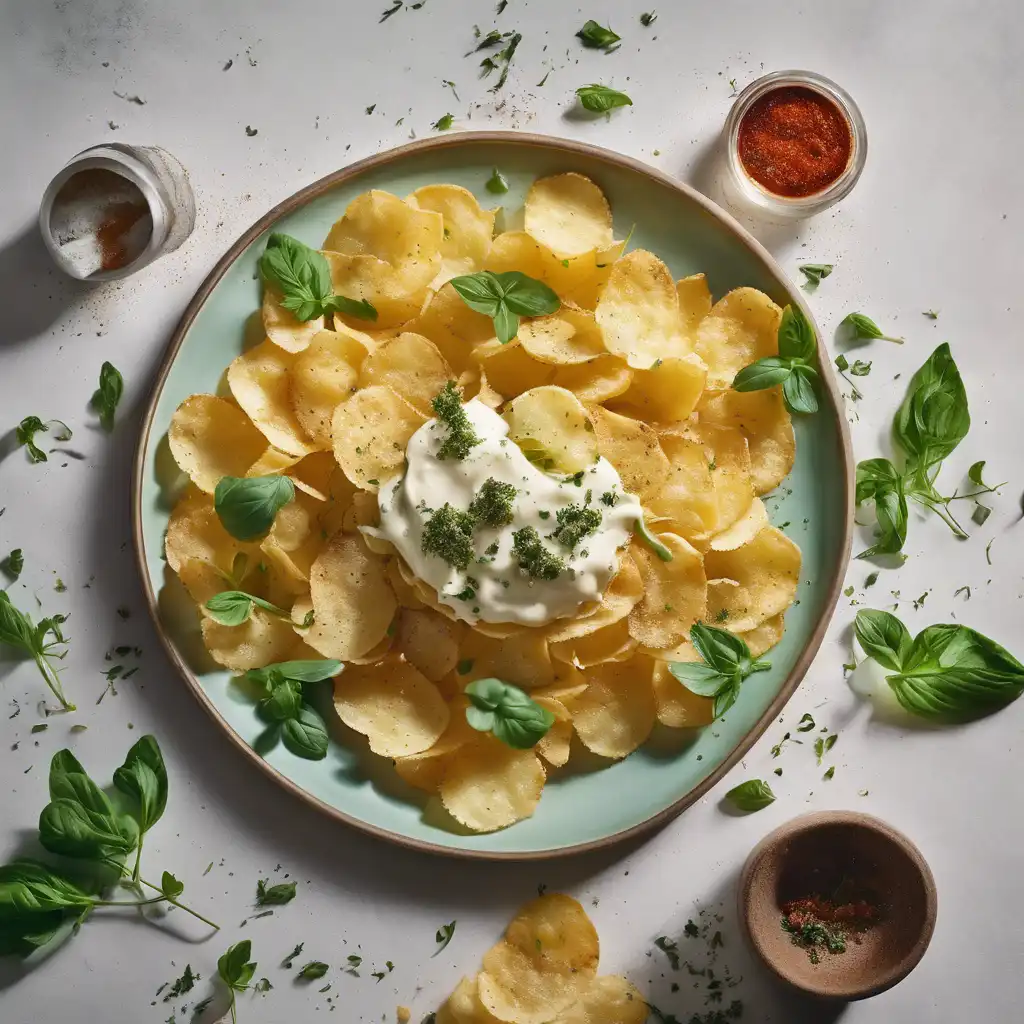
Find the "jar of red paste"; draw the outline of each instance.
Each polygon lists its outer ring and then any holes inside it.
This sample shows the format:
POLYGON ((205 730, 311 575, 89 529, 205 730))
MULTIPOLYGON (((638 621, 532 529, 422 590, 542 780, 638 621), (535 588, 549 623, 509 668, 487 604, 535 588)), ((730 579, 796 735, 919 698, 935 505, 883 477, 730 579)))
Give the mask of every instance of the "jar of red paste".
POLYGON ((762 77, 745 88, 736 99, 725 125, 726 163, 731 195, 777 218, 792 219, 810 217, 837 203, 851 191, 863 170, 867 153, 867 135, 862 115, 851 97, 833 81, 811 71, 780 71, 762 77))

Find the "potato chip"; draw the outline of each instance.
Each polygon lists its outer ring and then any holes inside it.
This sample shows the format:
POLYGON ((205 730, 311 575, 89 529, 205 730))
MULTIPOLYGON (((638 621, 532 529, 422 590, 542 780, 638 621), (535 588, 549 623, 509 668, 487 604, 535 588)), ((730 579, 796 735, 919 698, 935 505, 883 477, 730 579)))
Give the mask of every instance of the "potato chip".
POLYGON ((434 416, 430 403, 454 375, 431 341, 419 334, 405 332, 375 349, 364 361, 360 374, 360 387, 388 386, 427 418, 434 416))
POLYGON ((795 598, 800 575, 801 561, 800 549, 781 531, 772 526, 766 526, 749 541, 736 549, 725 551, 708 551, 705 557, 705 567, 709 580, 729 579, 738 585, 709 588, 707 613, 711 620, 728 622, 729 631, 745 633, 787 609, 795 598))
POLYGON ((655 431, 646 424, 635 419, 597 407, 590 410, 598 444, 598 452, 618 471, 624 491, 638 496, 641 501, 661 488, 669 473, 669 460, 662 449, 655 431))
POLYGON ((682 329, 688 338, 695 339, 697 329, 701 321, 711 311, 712 305, 711 295, 704 273, 698 273, 677 281, 676 286, 682 329))
POLYGON ((340 313, 334 313, 335 330, 344 325, 364 331, 371 326, 378 330, 399 327, 420 313, 428 296, 428 288, 440 268, 441 258, 438 251, 431 259, 420 261, 414 260, 397 267, 386 261, 370 255, 347 255, 334 252, 324 252, 331 272, 332 289, 335 293, 356 300, 368 301, 373 306, 378 316, 372 321, 340 313))
POLYGON ((520 325, 517 336, 524 350, 534 358, 542 362, 557 365, 574 365, 588 362, 606 353, 602 335, 592 312, 564 303, 557 313, 547 316, 524 320, 520 325))
POLYGON ((670 533, 659 533, 658 538, 671 552, 673 560, 665 562, 644 545, 634 541, 630 548, 644 581, 644 596, 629 614, 628 621, 630 635, 646 647, 665 648, 674 646, 686 637, 693 623, 706 618, 707 606, 707 584, 702 556, 683 537, 670 533))
POLYGON ((459 644, 465 627, 430 611, 403 609, 399 616, 395 639, 396 649, 430 681, 438 682, 454 669, 459 660, 459 644))
POLYGON ((716 533, 725 530, 740 519, 750 507, 754 497, 751 479, 749 450, 746 438, 738 428, 699 422, 694 431, 705 447, 705 453, 711 456, 710 468, 718 506, 718 518, 716 533))
POLYGON ((401 571, 402 559, 395 557, 388 560, 387 573, 389 582, 401 607, 417 610, 425 606, 410 583, 406 581, 401 571))
POLYGON ((596 974, 599 955, 599 940, 595 929, 579 902, 563 894, 547 894, 524 905, 508 927, 503 938, 485 954, 478 982, 480 999, 486 1009, 500 1020, 516 1024, 545 1024, 580 997, 596 974))
POLYGON ((406 447, 411 436, 427 419, 389 387, 375 386, 362 389, 335 409, 332 425, 335 458, 349 480, 359 488, 376 493, 379 485, 399 472, 404 462, 406 447))
POLYGON ((555 720, 545 734, 538 742, 535 749, 540 756, 549 764, 556 767, 564 766, 570 758, 573 729, 571 716, 564 704, 554 698, 533 696, 536 702, 555 716, 555 720))
POLYGON ((168 443, 175 462, 202 491, 212 494, 221 478, 228 476, 243 477, 250 466, 267 450, 267 441, 242 410, 232 403, 209 394, 197 394, 185 399, 173 414, 168 431, 168 443))
POLYGON ((339 331, 321 331, 312 338, 307 349, 297 357, 291 367, 290 382, 290 400, 296 418, 304 431, 318 446, 328 448, 332 445, 331 424, 335 408, 354 393, 358 386, 360 368, 374 344, 370 338, 361 332, 342 327, 339 331))
POLYGON ((442 259, 441 268, 431 286, 435 291, 454 276, 475 273, 481 269, 491 244, 496 211, 483 210, 472 193, 459 186, 447 184, 422 186, 408 197, 407 202, 421 209, 435 211, 442 216, 443 228, 440 250, 442 259))
POLYGON ((554 680, 555 674, 544 631, 535 629, 518 629, 513 633, 497 638, 488 637, 475 626, 464 638, 459 654, 461 659, 472 660, 472 668, 464 677, 466 682, 482 678, 495 677, 525 689, 549 686, 554 680))
POLYGON ((466 702, 464 697, 449 703, 449 723, 441 737, 428 749, 419 753, 395 758, 395 768, 400 777, 410 785, 427 792, 437 792, 452 754, 468 743, 479 741, 481 735, 468 724, 465 714, 466 702))
POLYGON ((545 771, 532 750, 518 750, 507 746, 498 740, 481 734, 480 740, 459 749, 449 760, 439 788, 440 797, 446 809, 459 822, 476 832, 488 832, 503 828, 532 815, 540 799, 545 780, 545 771))
POLYGON ((181 561, 177 571, 179 579, 188 591, 189 595, 197 604, 202 605, 215 595, 231 588, 225 579, 224 573, 213 564, 200 558, 186 557, 181 561))
POLYGON ((485 405, 494 410, 498 410, 505 400, 488 382, 486 375, 480 367, 475 367, 462 373, 458 378, 457 385, 463 397, 463 402, 467 402, 475 398, 485 405))
MULTIPOLYGON (((643 592, 643 580, 634 560, 628 550, 620 553, 618 570, 605 589, 601 602, 590 615, 579 614, 565 619, 557 620, 548 627, 547 636, 549 644, 588 635, 625 618, 640 599, 643 592)), ((571 663, 572 658, 565 659, 571 663)))
POLYGON ((405 324, 404 330, 420 334, 432 341, 455 374, 460 374, 471 367, 473 347, 495 336, 492 318, 470 309, 449 283, 432 295, 427 305, 416 318, 405 324))
POLYGON ((323 246, 325 250, 352 256, 373 256, 396 267, 408 262, 428 260, 439 252, 442 244, 444 223, 441 213, 410 204, 386 191, 372 189, 355 197, 349 204, 343 217, 332 226, 323 246))
POLYGON ((273 446, 286 453, 301 456, 316 450, 316 445, 305 432, 292 407, 290 376, 296 357, 270 342, 266 341, 236 358, 228 368, 228 383, 234 397, 256 426, 273 446))
POLYGON ((781 641, 784 631, 784 615, 780 614, 766 620, 753 629, 739 634, 747 644, 753 658, 759 657, 781 641))
POLYGON ((364 655, 352 657, 349 664, 359 666, 372 666, 378 664, 390 653, 393 642, 392 636, 387 635, 364 655))
POLYGON ((498 1019, 488 1012, 480 1001, 477 978, 468 978, 464 977, 438 1012, 436 1018, 436 1024, 498 1024, 498 1019))
POLYGON ((340 718, 346 725, 367 737, 371 752, 386 757, 399 757, 419 753, 433 747, 449 724, 449 708, 437 688, 411 664, 394 657, 371 666, 348 665, 334 681, 334 706, 340 718))
POLYGON ((262 320, 266 336, 273 343, 288 352, 296 353, 304 350, 318 331, 324 328, 324 317, 320 316, 307 321, 300 321, 288 310, 281 305, 281 294, 275 289, 265 285, 262 303, 262 320))
MULTIPOLYGON (((688 690, 669 670, 669 662, 656 659, 653 663, 653 686, 656 705, 656 717, 661 724, 673 728, 694 728, 709 725, 713 720, 714 699, 697 695, 688 690)), ((692 660, 697 660, 696 651, 692 660)))
MULTIPOLYGON (((338 467, 331 450, 315 452, 296 461, 286 472, 298 490, 318 502, 327 503, 331 500, 334 477, 338 467)), ((325 510, 321 509, 316 514, 321 514, 325 510)))
POLYGON ((588 404, 601 403, 627 392, 633 377, 633 372, 624 361, 616 356, 607 355, 600 356, 585 364, 558 367, 551 384, 572 391, 581 402, 588 404))
POLYGON ((269 446, 262 454, 248 469, 243 475, 249 477, 285 474, 301 460, 301 456, 287 454, 269 446))
POLYGON ((636 650, 637 642, 629 633, 628 623, 624 617, 589 633, 550 644, 550 652, 552 657, 565 663, 584 670, 597 665, 628 660, 636 650))
POLYGON ((642 1024, 649 1019, 650 1009, 638 990, 625 978, 617 976, 596 977, 584 991, 579 1001, 555 1019, 551 1024, 642 1024))
POLYGON ((795 459, 795 438, 790 416, 784 405, 780 387, 776 386, 762 391, 742 393, 729 390, 703 399, 697 408, 701 420, 718 424, 741 426, 748 439, 752 482, 756 494, 763 495, 776 488, 791 470, 795 459))
POLYGON ((261 543, 260 547, 267 559, 276 568, 289 592, 296 595, 308 591, 311 566, 326 543, 319 529, 315 510, 312 515, 306 505, 312 507, 319 503, 303 493, 301 499, 297 493, 295 501, 291 502, 279 511, 268 535, 261 543))
POLYGON ((669 460, 669 474, 659 491, 644 502, 659 529, 669 529, 687 539, 692 545, 703 546, 714 533, 718 532, 718 503, 708 456, 699 441, 674 433, 665 433, 659 438, 662 448, 669 460))
POLYGON ((164 546, 167 563, 173 571, 179 572, 183 563, 191 557, 218 567, 226 572, 230 571, 236 555, 244 554, 251 559, 259 552, 258 544, 241 542, 229 535, 217 515, 211 497, 190 486, 181 497, 170 514, 164 546))
POLYGON ((574 302, 583 308, 592 308, 601 282, 606 281, 614 264, 594 250, 575 257, 563 258, 558 256, 545 245, 537 241, 524 231, 505 231, 494 238, 484 268, 498 273, 517 270, 548 285, 564 300, 574 302), (604 265, 598 267, 599 259, 604 265))
POLYGON ((225 626, 204 615, 201 626, 204 643, 213 659, 225 667, 237 671, 261 667, 288 659, 298 640, 290 621, 268 613, 256 608, 247 621, 237 626, 225 626))
POLYGON ((687 419, 694 410, 703 391, 706 378, 706 368, 699 357, 691 353, 660 359, 649 369, 634 369, 630 387, 610 404, 613 408, 631 412, 649 422, 669 423, 687 419))
POLYGON ((385 561, 369 552, 360 535, 339 533, 331 538, 312 566, 310 580, 315 619, 306 641, 325 657, 347 661, 365 654, 385 637, 397 607, 395 596, 388 582, 385 561))
POLYGON ((716 534, 711 538, 709 546, 712 550, 721 551, 733 550, 750 541, 768 522, 767 512, 763 503, 760 499, 755 497, 744 514, 725 530, 716 534))
POLYGON ((525 200, 525 230, 533 238, 562 258, 576 256, 611 245, 613 238, 611 209, 601 189, 586 176, 570 172, 537 179, 530 188, 525 200))
POLYGON ((718 390, 731 389, 733 379, 740 370, 762 358, 778 354, 777 336, 782 310, 768 296, 754 288, 742 287, 731 291, 718 301, 701 321, 697 330, 695 348, 708 367, 708 388, 718 390))
POLYGON ((633 369, 650 369, 657 360, 685 355, 690 349, 683 335, 675 284, 667 268, 661 260, 645 250, 634 250, 615 262, 597 304, 596 319, 601 328, 608 351, 622 357, 633 369))
POLYGON ((548 384, 554 378, 556 367, 533 358, 523 347, 519 339, 515 339, 504 345, 495 338, 476 347, 473 354, 480 364, 481 371, 486 377, 489 387, 505 399, 512 398, 538 387, 548 384))
POLYGON ((656 708, 652 680, 652 660, 640 656, 625 662, 601 665, 587 671, 588 688, 577 700, 572 711, 574 729, 587 749, 603 757, 621 759, 638 748, 648 737, 654 725, 656 708))
POLYGON ((542 386, 523 393, 507 405, 504 416, 509 425, 509 437, 527 452, 533 452, 549 462, 554 470, 570 474, 589 468, 598 457, 598 445, 593 424, 586 409, 570 391, 552 386, 542 386))

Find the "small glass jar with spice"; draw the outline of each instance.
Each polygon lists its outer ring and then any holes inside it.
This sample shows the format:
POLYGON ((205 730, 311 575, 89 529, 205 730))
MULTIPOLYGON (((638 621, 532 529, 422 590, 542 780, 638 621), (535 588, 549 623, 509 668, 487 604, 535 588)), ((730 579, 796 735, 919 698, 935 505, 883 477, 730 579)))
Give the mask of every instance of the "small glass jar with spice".
POLYGON ((776 218, 786 220, 810 217, 837 203, 851 191, 863 170, 867 153, 867 135, 862 115, 851 97, 834 82, 816 73, 804 71, 779 71, 763 77, 747 86, 735 101, 724 127, 729 198, 756 208, 776 218))

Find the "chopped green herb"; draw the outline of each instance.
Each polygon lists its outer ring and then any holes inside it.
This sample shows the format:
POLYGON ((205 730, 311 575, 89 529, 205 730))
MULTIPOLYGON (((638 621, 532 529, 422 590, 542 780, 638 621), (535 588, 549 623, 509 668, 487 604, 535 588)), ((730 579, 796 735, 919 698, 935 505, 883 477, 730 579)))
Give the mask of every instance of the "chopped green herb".
POLYGON ((267 881, 260 879, 257 884, 256 904, 259 906, 282 905, 289 903, 296 896, 296 882, 281 883, 268 887, 267 881))
POLYGON ((273 989, 273 986, 269 979, 262 977, 254 984, 253 989, 255 993, 264 994, 273 989))
POLYGON ((320 961, 310 961, 301 968, 298 974, 298 978, 305 980, 318 980, 324 977, 329 969, 329 965, 320 961))
POLYGON ((468 513, 482 527, 497 528, 511 523, 513 519, 513 503, 517 492, 515 487, 510 484, 499 481, 489 477, 484 483, 470 505, 468 513))
POLYGON ((609 507, 613 507, 617 504, 619 497, 617 493, 613 490, 602 493, 600 500, 602 503, 609 507))
POLYGON ((470 515, 446 503, 442 508, 433 513, 424 528, 421 541, 422 550, 425 554, 438 556, 449 565, 464 571, 474 556, 471 538, 475 521, 470 515))
POLYGON ((804 713, 801 718, 797 726, 797 732, 807 732, 813 730, 816 726, 814 718, 808 713, 804 713))
POLYGON ((969 600, 971 596, 971 590, 970 586, 963 586, 954 591, 954 597, 958 596, 962 593, 965 593, 965 600, 969 600))
POLYGON ((304 943, 299 942, 294 948, 283 960, 280 966, 285 969, 291 969, 293 965, 294 960, 300 956, 304 947, 304 943))
POLYGON ((657 18, 657 13, 653 11, 651 12, 646 12, 641 14, 639 20, 644 27, 649 27, 657 18))
POLYGON ((809 285, 818 285, 823 279, 828 277, 833 272, 834 264, 817 264, 810 263, 799 265, 798 268, 805 276, 809 285))
POLYGON ((585 22, 584 27, 575 34, 586 47, 604 50, 607 53, 613 52, 621 41, 621 37, 609 28, 604 27, 592 19, 585 22))
POLYGON ((24 417, 15 430, 16 440, 20 446, 25 446, 30 463, 47 462, 47 455, 35 442, 36 435, 41 432, 51 432, 55 441, 64 442, 72 439, 72 431, 61 420, 51 420, 44 423, 41 419, 35 416, 24 417))
POLYGON ((939 311, 935 310, 926 310, 928 311, 923 311, 923 315, 928 318, 933 320, 937 320, 939 315, 939 311))
POLYGON ((972 515, 972 521, 977 525, 983 525, 991 515, 992 509, 978 502, 975 505, 972 515))
POLYGON ((465 675, 472 671, 474 663, 474 659, 464 659, 457 662, 456 671, 461 675, 465 675))
POLYGON ((864 585, 865 589, 875 585, 880 574, 876 571, 871 573, 865 578, 864 585))
POLYGON ((22 549, 18 548, 12 550, 0 563, 0 568, 12 581, 16 581, 19 577, 24 567, 24 558, 22 549))
POLYGON ((820 767, 824 755, 830 751, 837 741, 839 734, 833 733, 825 737, 819 737, 815 740, 814 749, 817 760, 817 763, 820 767))
POLYGON ((497 167, 493 167, 492 174, 485 184, 487 191, 493 194, 503 194, 508 192, 509 188, 508 182, 504 175, 499 171, 497 167))
POLYGON ((439 944, 437 949, 433 955, 435 956, 445 949, 454 935, 457 922, 454 920, 447 924, 443 924, 436 932, 435 941, 439 944))
POLYGON ((513 532, 513 555, 521 569, 535 579, 555 580, 565 569, 564 561, 544 547, 535 528, 528 526, 513 532))
POLYGON ((105 361, 101 367, 98 388, 93 395, 90 403, 92 407, 98 414, 102 425, 108 432, 113 430, 115 413, 122 396, 124 383, 121 374, 109 361, 105 361))
POLYGON ((184 971, 180 977, 173 983, 164 998, 164 1002, 170 1001, 179 997, 189 992, 193 989, 195 982, 201 980, 200 975, 193 973, 190 964, 186 964, 184 971))
POLYGON ((602 521, 602 513, 595 508, 572 504, 557 511, 556 516, 557 526, 553 533, 554 537, 567 548, 573 551, 581 539, 596 532, 602 521))
POLYGON ((372 114, 377 104, 371 104, 365 108, 365 114, 368 115, 372 114))
POLYGON ((463 406, 460 393, 454 381, 450 380, 432 401, 432 408, 438 418, 448 429, 448 435, 438 449, 437 458, 442 459, 453 458, 461 461, 467 457, 471 448, 479 444, 481 440, 474 431, 463 406))
POLYGON ((655 946, 665 954, 673 970, 679 970, 680 966, 680 957, 677 943, 666 936, 659 936, 654 941, 655 946))
POLYGON ((824 774, 823 778, 826 780, 830 780, 834 777, 835 771, 835 766, 830 766, 824 774))
POLYGON ((454 118, 452 113, 447 113, 444 115, 431 125, 432 128, 438 131, 445 131, 451 129, 454 118))

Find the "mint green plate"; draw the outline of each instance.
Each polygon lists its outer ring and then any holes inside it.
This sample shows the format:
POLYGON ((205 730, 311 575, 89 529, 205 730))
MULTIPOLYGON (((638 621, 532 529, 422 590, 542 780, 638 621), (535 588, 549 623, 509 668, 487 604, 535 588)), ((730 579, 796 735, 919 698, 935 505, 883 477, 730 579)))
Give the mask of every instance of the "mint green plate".
POLYGON ((577 143, 526 134, 485 132, 448 135, 418 142, 371 158, 324 178, 279 205, 246 232, 215 267, 185 312, 168 349, 144 423, 136 460, 133 501, 137 555, 151 610, 167 650, 187 684, 233 742, 279 782, 328 813, 376 835, 416 848, 479 858, 537 858, 567 854, 616 841, 662 824, 701 796, 736 762, 779 712, 800 681, 820 643, 839 592, 850 549, 852 457, 834 379, 825 360, 822 409, 816 416, 796 418, 797 460, 790 478, 766 501, 771 517, 802 547, 803 567, 798 602, 787 612, 785 638, 771 653, 772 671, 752 676, 724 720, 697 732, 663 730, 622 763, 594 764, 550 779, 534 817, 494 834, 466 835, 450 830, 436 806, 398 780, 388 764, 367 753, 364 741, 337 724, 327 758, 316 763, 296 758, 279 744, 262 757, 251 747, 263 729, 252 702, 223 670, 210 670, 196 655, 197 630, 193 606, 185 615, 176 605, 174 583, 166 585, 162 543, 172 501, 167 487, 168 452, 165 435, 175 408, 189 394, 215 391, 227 365, 242 350, 246 324, 261 303, 256 261, 270 230, 282 230, 316 246, 355 195, 373 187, 404 195, 427 183, 454 183, 470 189, 484 205, 500 203, 514 216, 535 177, 572 170, 590 176, 602 187, 613 206, 617 238, 633 229, 632 246, 651 250, 665 260, 676 279, 703 270, 716 298, 740 284, 762 289, 780 304, 795 303, 810 317, 800 295, 766 251, 723 211, 688 187, 632 159, 577 143), (496 165, 509 180, 510 192, 496 199, 483 186, 496 165))

